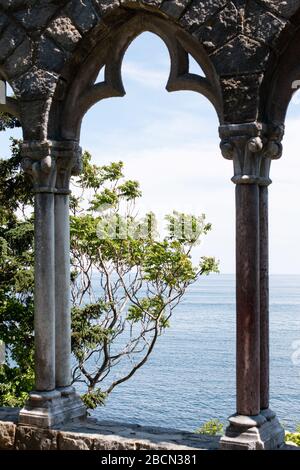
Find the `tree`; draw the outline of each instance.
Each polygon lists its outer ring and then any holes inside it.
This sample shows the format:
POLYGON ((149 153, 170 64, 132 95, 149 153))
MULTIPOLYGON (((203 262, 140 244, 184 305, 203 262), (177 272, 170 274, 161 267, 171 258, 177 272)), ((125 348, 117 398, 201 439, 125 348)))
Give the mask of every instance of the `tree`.
POLYGON ((31 214, 26 215, 26 209, 32 205, 31 184, 19 169, 20 161, 19 142, 14 140, 11 147, 12 155, 10 159, 0 161, 0 262, 0 338, 6 346, 6 364, 0 366, 0 403, 5 406, 17 406, 22 404, 27 396, 27 392, 33 388, 34 377, 33 368, 33 222, 31 214))
POLYGON ((18 119, 5 112, 1 112, 0 110, 0 131, 3 131, 7 129, 12 129, 16 127, 21 127, 21 125, 18 119))
MULTIPOLYGON (((174 310, 186 292, 187 288, 201 276, 217 270, 217 264, 213 258, 202 257, 198 266, 193 266, 191 257, 192 249, 211 228, 205 221, 205 216, 196 217, 175 212, 166 217, 168 231, 164 237, 158 238, 156 231, 156 222, 153 214, 146 214, 141 220, 137 213, 137 201, 142 196, 137 181, 125 180, 123 173, 123 165, 120 161, 102 167, 91 164, 91 155, 85 152, 83 159, 83 174, 73 180, 74 190, 70 205, 71 223, 71 262, 72 324, 73 384, 81 383, 82 397, 89 409, 104 403, 106 397, 116 386, 129 379, 147 361, 159 337, 169 326, 174 310)), ((12 159, 0 161, 1 211, 0 245, 2 254, 0 280, 0 338, 6 345, 7 364, 0 367, 0 404, 16 406, 24 401, 33 384, 33 222, 31 184, 19 169, 20 158, 19 143, 12 140, 12 159)))
POLYGON ((191 250, 212 227, 205 222, 205 216, 196 217, 175 212, 167 217, 168 229, 164 239, 158 239, 155 232, 156 222, 153 214, 147 214, 141 221, 136 214, 136 201, 141 195, 138 183, 134 181, 124 181, 122 162, 100 167, 91 164, 91 156, 85 152, 83 174, 76 184, 90 195, 86 208, 82 206, 82 198, 72 199, 71 234, 73 324, 72 349, 76 359, 76 365, 73 371, 73 381, 85 384, 87 391, 83 397, 90 408, 98 405, 116 386, 127 380, 145 363, 152 352, 158 338, 168 326, 174 310, 184 295, 188 287, 201 276, 217 270, 216 261, 212 258, 202 257, 199 266, 192 266, 191 250))

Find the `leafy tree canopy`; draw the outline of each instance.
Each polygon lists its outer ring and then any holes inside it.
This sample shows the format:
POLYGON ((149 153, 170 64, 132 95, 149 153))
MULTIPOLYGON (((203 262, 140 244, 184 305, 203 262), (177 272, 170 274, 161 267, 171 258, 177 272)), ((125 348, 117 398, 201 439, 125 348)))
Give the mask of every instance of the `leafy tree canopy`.
MULTIPOLYGON (((163 237, 158 238, 156 217, 152 213, 139 217, 137 211, 137 201, 142 196, 138 182, 125 179, 122 161, 100 166, 92 164, 91 155, 85 151, 83 158, 83 173, 72 180, 73 188, 70 204, 71 238, 71 267, 73 381, 80 389, 82 397, 88 408, 93 408, 104 403, 106 397, 117 386, 128 379, 145 363, 152 352, 159 337, 169 326, 175 308, 182 299, 190 285, 202 276, 218 270, 217 264, 214 258, 203 256, 197 266, 193 264, 191 255, 194 247, 212 229, 203 216, 186 215, 176 212, 166 216, 167 231, 163 237)), ((12 139, 10 160, 0 160, 0 203, 1 207, 0 240, 1 259, 0 274, 0 338, 6 345, 6 364, 0 367, 0 405, 21 405, 33 386, 33 304, 34 274, 33 261, 34 239, 31 183, 20 170, 20 142, 12 139)))

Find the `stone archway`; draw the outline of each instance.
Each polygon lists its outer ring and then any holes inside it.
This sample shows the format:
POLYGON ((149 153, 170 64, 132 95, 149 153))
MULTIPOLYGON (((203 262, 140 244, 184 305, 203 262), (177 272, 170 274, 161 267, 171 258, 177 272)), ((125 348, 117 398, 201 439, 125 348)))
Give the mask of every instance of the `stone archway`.
POLYGON ((160 35, 168 47, 171 59, 171 71, 167 87, 169 91, 188 89, 202 93, 213 103, 220 121, 221 150, 224 157, 233 161, 236 189, 237 335, 237 413, 230 418, 230 424, 222 441, 223 448, 238 449, 276 448, 283 443, 284 433, 269 405, 268 274, 268 189, 271 160, 281 157, 285 109, 291 96, 290 82, 299 78, 297 62, 293 59, 299 26, 300 1, 193 0, 180 2, 176 0, 111 1, 107 0, 36 0, 12 0, 1 3, 0 43, 1 77, 11 83, 17 99, 9 99, 1 108, 20 118, 23 130, 23 169, 33 177, 35 195, 35 244, 36 248, 35 287, 36 388, 20 415, 20 422, 46 427, 86 413, 70 384, 70 331, 68 254, 69 250, 68 202, 70 175, 80 171, 80 124, 85 112, 95 103, 105 98, 124 95, 121 74, 122 57, 130 42, 144 30, 160 35), (188 73, 188 53, 192 55, 201 66, 207 76, 201 77, 188 73), (105 67, 105 80, 101 83, 94 83, 101 67, 105 67))

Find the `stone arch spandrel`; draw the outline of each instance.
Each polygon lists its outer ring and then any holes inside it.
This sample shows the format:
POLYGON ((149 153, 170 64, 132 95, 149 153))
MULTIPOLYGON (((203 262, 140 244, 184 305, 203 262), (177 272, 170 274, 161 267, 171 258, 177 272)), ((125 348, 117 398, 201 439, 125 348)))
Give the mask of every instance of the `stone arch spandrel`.
POLYGON ((300 36, 300 2, 293 2, 298 4, 298 8, 290 19, 289 25, 282 33, 278 41, 278 55, 272 59, 268 65, 268 69, 265 75, 265 79, 262 85, 262 93, 266 98, 265 105, 263 109, 263 116, 266 121, 273 120, 280 123, 284 123, 288 107, 293 95, 300 88, 300 50, 299 46, 300 36))
MULTIPOLYGON (((224 122, 242 122, 255 120, 259 113, 262 82, 271 56, 276 49, 276 42, 281 33, 290 25, 300 6, 300 0, 255 0, 248 2, 244 0, 145 0, 138 1, 108 0, 0 0, 0 73, 11 85, 19 101, 21 118, 26 139, 40 140, 47 138, 49 110, 54 96, 57 101, 62 100, 66 88, 85 56, 97 43, 101 34, 108 37, 112 32, 112 28, 141 11, 149 12, 179 27, 204 49, 216 72, 223 92, 224 122)), ((55 103, 55 114, 60 104, 55 103)))
POLYGON ((109 40, 100 37, 99 43, 87 57, 79 68, 77 74, 67 91, 61 115, 63 139, 79 139, 81 120, 88 109, 102 99, 114 96, 123 96, 125 92, 122 81, 122 74, 121 70, 124 55, 131 42, 139 35, 146 31, 151 32, 160 37, 165 44, 169 52, 171 69, 166 86, 167 91, 190 90, 201 93, 213 104, 220 119, 222 119, 222 98, 220 92, 218 79, 208 57, 202 47, 194 42, 184 31, 175 24, 167 22, 164 18, 157 17, 147 12, 138 12, 114 30, 109 40), (189 72, 189 53, 193 56, 203 70, 205 77, 200 76, 189 72), (101 68, 105 68, 105 78, 103 82, 93 84, 101 68))

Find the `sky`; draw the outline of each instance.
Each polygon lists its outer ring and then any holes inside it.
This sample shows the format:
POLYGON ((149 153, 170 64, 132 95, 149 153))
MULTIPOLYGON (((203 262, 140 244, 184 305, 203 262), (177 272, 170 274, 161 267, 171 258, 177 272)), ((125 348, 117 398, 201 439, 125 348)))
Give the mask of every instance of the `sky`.
MULTIPOLYGON (((165 215, 176 210, 198 215, 205 213, 208 221, 212 223, 213 229, 194 253, 195 262, 201 255, 214 256, 220 261, 221 273, 233 273, 235 269, 235 234, 234 185, 230 180, 233 175, 232 162, 223 159, 219 150, 218 119, 214 108, 206 98, 195 92, 184 91, 169 93, 165 90, 170 68, 170 59, 165 45, 158 37, 150 33, 144 33, 131 44, 124 58, 122 72, 126 96, 101 101, 87 113, 82 125, 81 146, 92 153, 94 163, 101 165, 114 161, 123 160, 125 176, 139 181, 143 194, 140 204, 140 212, 153 211, 161 223, 165 215)), ((298 181, 300 166, 298 134, 300 130, 300 95, 294 97, 287 116, 283 158, 272 163, 271 175, 273 183, 270 188, 270 272, 274 274, 300 274, 300 210, 299 205, 300 187, 298 181)), ((9 135, 21 137, 20 131, 0 133, 1 156, 9 156, 9 135)), ((190 72, 203 74, 198 65, 191 59, 190 72)))

